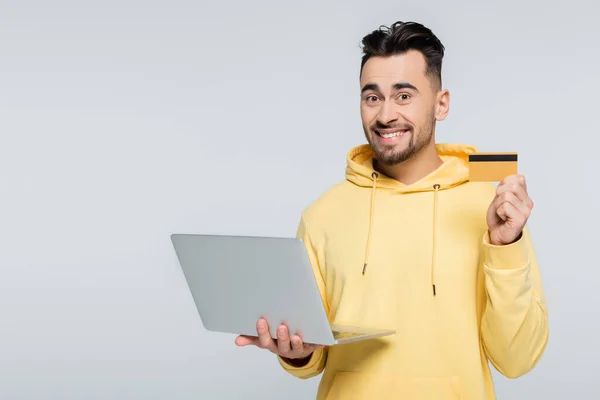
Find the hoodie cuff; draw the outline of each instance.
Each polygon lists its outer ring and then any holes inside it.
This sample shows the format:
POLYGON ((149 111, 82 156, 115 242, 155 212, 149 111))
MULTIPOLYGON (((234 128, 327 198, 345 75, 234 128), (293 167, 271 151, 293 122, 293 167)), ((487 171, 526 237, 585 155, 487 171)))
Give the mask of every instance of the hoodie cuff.
POLYGON ((322 360, 325 354, 324 349, 320 348, 315 350, 309 357, 307 363, 301 366, 296 366, 289 363, 284 357, 278 356, 277 357, 282 367, 287 370, 290 371, 294 370, 299 371, 311 370, 322 360))
POLYGON ((516 242, 506 245, 494 245, 490 243, 489 236, 489 232, 486 231, 482 242, 485 259, 485 264, 488 268, 501 270, 502 269, 518 269, 526 266, 529 262, 529 255, 523 234, 516 242))

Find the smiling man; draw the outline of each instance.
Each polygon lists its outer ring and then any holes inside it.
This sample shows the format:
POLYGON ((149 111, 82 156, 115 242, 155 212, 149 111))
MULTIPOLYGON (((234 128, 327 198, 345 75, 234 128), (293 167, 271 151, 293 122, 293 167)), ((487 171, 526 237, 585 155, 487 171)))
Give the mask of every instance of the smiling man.
POLYGON ((508 176, 498 185, 468 181, 468 155, 476 151, 473 146, 435 143, 435 125, 448 115, 450 99, 449 92, 442 88, 441 72, 444 47, 435 35, 421 24, 396 22, 389 28, 381 28, 362 38, 364 54, 360 68, 361 117, 368 144, 357 146, 347 154, 346 179, 330 189, 303 212, 297 236, 304 239, 331 323, 396 329, 396 335, 325 348, 304 343, 298 335, 279 325, 277 341, 268 334, 268 321, 258 320, 256 337, 239 336, 235 341, 239 346, 255 345, 276 354, 283 369, 298 378, 309 378, 322 373, 317 399, 495 400, 490 364, 507 377, 518 378, 533 369, 542 356, 548 340, 548 317, 539 267, 526 224, 533 207, 524 176, 508 176))

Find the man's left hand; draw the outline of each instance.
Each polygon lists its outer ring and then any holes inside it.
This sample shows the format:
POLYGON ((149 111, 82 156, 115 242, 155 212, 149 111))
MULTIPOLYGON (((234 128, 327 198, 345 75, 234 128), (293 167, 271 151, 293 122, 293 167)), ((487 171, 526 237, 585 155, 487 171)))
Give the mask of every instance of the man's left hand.
POLYGON ((487 214, 487 220, 490 243, 494 245, 505 245, 510 244, 516 241, 520 238, 526 223, 531 213, 533 206, 533 202, 529 196, 527 191, 526 180, 523 175, 512 175, 505 178, 498 186, 496 191, 496 195, 489 207, 487 214))

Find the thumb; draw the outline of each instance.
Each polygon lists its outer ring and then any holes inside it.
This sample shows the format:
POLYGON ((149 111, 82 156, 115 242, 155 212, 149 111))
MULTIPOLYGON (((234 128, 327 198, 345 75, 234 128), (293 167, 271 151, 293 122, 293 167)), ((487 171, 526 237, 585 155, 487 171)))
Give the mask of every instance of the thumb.
POLYGON ((259 338, 251 336, 241 335, 237 337, 236 336, 235 343, 237 346, 242 347, 251 345, 255 345, 258 343, 258 339, 259 338))
POLYGON ((507 207, 505 202, 505 204, 503 204, 497 209, 496 213, 499 218, 503 221, 506 222, 509 218, 507 207))

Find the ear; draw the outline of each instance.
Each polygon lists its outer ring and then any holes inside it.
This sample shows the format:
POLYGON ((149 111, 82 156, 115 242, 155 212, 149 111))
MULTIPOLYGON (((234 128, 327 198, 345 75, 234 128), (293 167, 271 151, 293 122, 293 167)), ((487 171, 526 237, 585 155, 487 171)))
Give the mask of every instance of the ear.
POLYGON ((435 113, 436 121, 440 121, 444 120, 447 116, 449 111, 450 98, 450 94, 447 89, 443 89, 438 92, 436 98, 436 111, 435 113))

